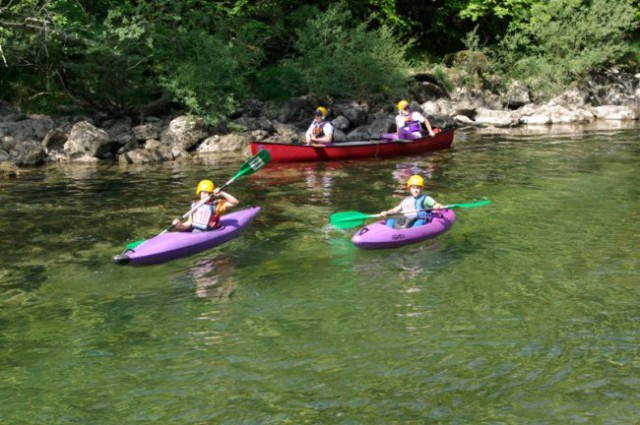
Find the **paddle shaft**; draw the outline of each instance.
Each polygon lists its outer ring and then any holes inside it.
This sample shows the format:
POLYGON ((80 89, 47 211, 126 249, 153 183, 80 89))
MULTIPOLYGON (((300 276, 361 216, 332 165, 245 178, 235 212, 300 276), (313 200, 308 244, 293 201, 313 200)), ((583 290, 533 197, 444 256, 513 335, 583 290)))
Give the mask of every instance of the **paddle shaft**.
MULTIPOLYGON (((409 214, 417 213, 422 212, 427 212, 440 210, 452 207, 448 205, 445 205, 441 208, 434 208, 414 210, 400 211, 392 213, 389 213, 383 216, 381 213, 375 214, 370 214, 364 215, 356 218, 361 219, 370 218, 378 218, 387 216, 391 216, 409 214)), ((344 221, 351 221, 356 219, 348 219, 350 220, 345 219, 344 221)))
MULTIPOLYGON (((393 215, 410 214, 417 213, 425 211, 427 212, 441 210, 445 209, 462 208, 471 208, 486 205, 490 203, 489 199, 484 201, 479 201, 474 203, 470 203, 450 204, 444 205, 440 208, 433 208, 413 210, 403 211, 387 214, 388 215, 393 215)), ((383 217, 383 214, 376 214, 372 215, 368 215, 367 218, 372 218, 383 217)))

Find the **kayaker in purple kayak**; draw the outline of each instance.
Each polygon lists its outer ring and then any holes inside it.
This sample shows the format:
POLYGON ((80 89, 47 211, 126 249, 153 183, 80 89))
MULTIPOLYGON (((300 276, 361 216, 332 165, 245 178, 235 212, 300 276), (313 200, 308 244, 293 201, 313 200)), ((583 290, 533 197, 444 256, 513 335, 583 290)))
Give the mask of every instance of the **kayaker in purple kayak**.
POLYGON ((419 175, 412 175, 407 181, 407 188, 410 193, 400 204, 391 209, 380 212, 381 217, 394 214, 402 213, 401 217, 397 219, 386 219, 386 225, 395 228, 404 228, 417 227, 429 223, 431 216, 430 211, 426 211, 426 209, 432 210, 443 209, 444 206, 431 197, 422 193, 424 186, 424 179, 419 175))
POLYGON ((193 209, 197 204, 202 203, 198 208, 194 210, 184 222, 176 219, 172 222, 176 230, 182 231, 189 230, 193 232, 201 232, 218 229, 220 225, 220 216, 230 208, 237 206, 239 202, 235 197, 228 193, 215 188, 214 183, 210 180, 203 180, 199 182, 196 191, 196 198, 192 204, 193 209))
POLYGON ((409 108, 409 102, 405 100, 401 100, 397 105, 399 113, 395 118, 396 123, 398 138, 410 140, 423 137, 422 130, 428 132, 429 136, 434 136, 434 132, 428 119, 424 117, 421 113, 415 111, 411 112, 409 108))
POLYGON ((314 118, 305 134, 305 142, 307 145, 316 144, 327 145, 333 143, 333 126, 327 118, 328 112, 326 108, 319 106, 314 112, 314 118))

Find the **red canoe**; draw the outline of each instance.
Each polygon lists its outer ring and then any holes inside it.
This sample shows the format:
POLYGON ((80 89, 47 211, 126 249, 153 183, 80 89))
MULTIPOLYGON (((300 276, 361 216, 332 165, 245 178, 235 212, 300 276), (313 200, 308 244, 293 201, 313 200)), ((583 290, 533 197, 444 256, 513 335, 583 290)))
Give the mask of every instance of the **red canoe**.
POLYGON ((454 129, 446 129, 437 133, 432 137, 428 136, 423 138, 412 140, 385 140, 341 142, 327 146, 309 146, 302 144, 274 143, 270 142, 251 142, 251 156, 264 149, 270 153, 272 162, 315 161, 341 160, 345 159, 383 157, 402 155, 409 155, 449 148, 453 141, 454 129))

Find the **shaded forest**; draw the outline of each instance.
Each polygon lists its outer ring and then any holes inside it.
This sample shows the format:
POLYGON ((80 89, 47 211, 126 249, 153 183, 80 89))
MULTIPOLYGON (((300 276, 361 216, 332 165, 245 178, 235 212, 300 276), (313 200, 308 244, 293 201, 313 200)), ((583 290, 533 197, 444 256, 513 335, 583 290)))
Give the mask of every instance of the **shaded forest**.
POLYGON ((469 84, 482 84, 489 79, 505 84, 516 79, 543 95, 557 93, 611 67, 631 72, 640 70, 640 0, 513 0, 506 2, 491 0, 468 0, 416 2, 404 0, 283 1, 279 0, 176 1, 54 0, 0 0, 0 98, 29 111, 52 113, 86 112, 136 117, 163 112, 177 107, 215 122, 234 113, 239 103, 254 98, 273 102, 307 94, 329 99, 397 99, 412 72, 429 72, 446 85, 449 72, 466 74, 469 84))

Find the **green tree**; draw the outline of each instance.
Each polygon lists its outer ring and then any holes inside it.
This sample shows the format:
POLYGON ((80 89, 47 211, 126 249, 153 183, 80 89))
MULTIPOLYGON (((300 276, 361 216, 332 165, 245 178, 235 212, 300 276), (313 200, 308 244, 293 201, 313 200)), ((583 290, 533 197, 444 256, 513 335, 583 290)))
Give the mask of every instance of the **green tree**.
POLYGON ((638 27, 637 11, 633 2, 626 0, 593 0, 587 3, 577 0, 550 0, 533 4, 528 14, 523 14, 511 22, 508 33, 493 50, 494 57, 498 62, 504 74, 523 80, 531 86, 545 94, 550 95, 563 89, 572 82, 578 82, 610 65, 623 63, 633 52, 631 44, 623 41, 631 36, 638 27))
POLYGON ((174 101, 179 101, 193 111, 215 120, 230 112, 234 97, 243 94, 243 79, 247 71, 260 63, 261 49, 248 47, 248 42, 230 21, 235 19, 225 5, 202 1, 174 2, 143 1, 134 3, 104 0, 84 4, 71 0, 52 0, 43 5, 29 0, 3 8, 0 23, 0 39, 6 71, 0 75, 0 85, 13 101, 24 105, 39 108, 58 106, 65 100, 84 109, 104 112, 110 115, 121 114, 135 115, 149 113, 174 101), (41 99, 40 103, 34 105, 34 99, 41 99))
POLYGON ((351 13, 343 2, 332 6, 325 12, 308 21, 304 30, 297 30, 297 38, 294 45, 298 57, 283 61, 282 65, 299 75, 300 90, 321 96, 366 98, 376 94, 389 95, 403 85, 409 68, 405 55, 408 43, 401 43, 387 26, 383 25, 376 29, 369 29, 367 22, 354 24, 351 13))

